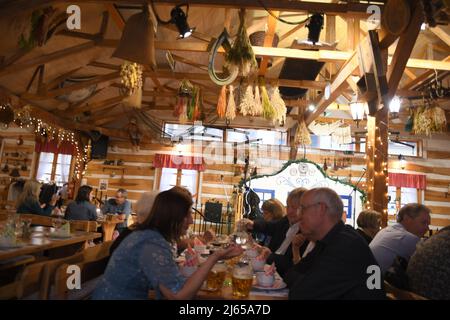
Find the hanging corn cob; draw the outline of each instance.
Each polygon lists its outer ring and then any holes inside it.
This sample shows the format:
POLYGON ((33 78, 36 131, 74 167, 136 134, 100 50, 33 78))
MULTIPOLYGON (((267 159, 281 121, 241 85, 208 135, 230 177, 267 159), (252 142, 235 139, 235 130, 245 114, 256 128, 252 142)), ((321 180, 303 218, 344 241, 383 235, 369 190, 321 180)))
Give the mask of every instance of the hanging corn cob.
POLYGON ((264 118, 269 120, 273 120, 275 116, 275 111, 270 101, 265 84, 265 81, 263 77, 260 77, 259 80, 259 88, 260 86, 262 105, 263 113, 262 113, 264 118))
POLYGON ((223 118, 225 116, 226 110, 226 86, 222 86, 222 88, 218 98, 217 109, 217 113, 219 117, 219 118, 223 118))
POLYGON ((233 44, 231 49, 226 53, 225 62, 226 60, 226 67, 230 70, 236 69, 236 68, 240 70, 241 75, 245 77, 257 69, 257 64, 255 56, 246 30, 247 30, 245 23, 245 10, 241 8, 239 15, 240 23, 236 39, 233 44))
POLYGON ((121 75, 121 82, 124 87, 126 91, 126 95, 130 96, 137 91, 140 87, 141 89, 143 84, 142 73, 142 66, 138 64, 133 62, 125 61, 121 66, 120 77, 121 75))
POLYGON ((278 122, 279 125, 284 125, 284 124, 286 120, 286 113, 287 111, 285 103, 280 94, 278 86, 277 86, 272 89, 271 93, 270 98, 271 103, 275 111, 274 123, 278 122))
POLYGON ((244 90, 241 91, 241 94, 239 107, 242 114, 244 116, 252 114, 252 110, 254 105, 255 98, 254 97, 253 90, 253 86, 251 85, 247 85, 244 90))
POLYGON ((229 85, 229 93, 227 106, 225 116, 225 118, 229 121, 233 120, 236 116, 236 106, 234 96, 234 87, 233 85, 229 85))

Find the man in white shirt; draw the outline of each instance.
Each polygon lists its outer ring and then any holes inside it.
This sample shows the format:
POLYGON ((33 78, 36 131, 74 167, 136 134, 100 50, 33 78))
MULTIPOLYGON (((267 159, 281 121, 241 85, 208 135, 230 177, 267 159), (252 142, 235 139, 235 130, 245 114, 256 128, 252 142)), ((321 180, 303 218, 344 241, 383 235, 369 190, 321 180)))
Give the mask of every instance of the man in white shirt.
POLYGON ((398 213, 397 219, 398 223, 380 230, 369 245, 371 250, 384 273, 391 267, 396 257, 399 256, 407 260, 412 256, 420 239, 426 232, 430 223, 430 209, 423 205, 412 203, 402 207, 398 213))

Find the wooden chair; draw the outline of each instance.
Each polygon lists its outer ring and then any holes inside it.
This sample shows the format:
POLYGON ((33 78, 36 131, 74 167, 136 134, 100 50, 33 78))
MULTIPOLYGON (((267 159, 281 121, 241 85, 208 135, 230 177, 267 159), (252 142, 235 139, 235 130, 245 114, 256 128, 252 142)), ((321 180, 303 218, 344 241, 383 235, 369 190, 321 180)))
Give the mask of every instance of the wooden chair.
POLYGON ((395 287, 388 283, 388 282, 384 281, 386 296, 389 300, 428 300, 428 299, 415 293, 405 290, 399 289, 395 287))
POLYGON ((69 264, 81 261, 83 257, 80 253, 66 258, 59 259, 36 263, 26 266, 22 272, 16 278, 15 298, 20 299, 35 299, 44 300, 48 299, 50 290, 50 282, 51 274, 61 265, 65 263, 69 264))
POLYGON ((94 290, 98 280, 105 270, 110 256, 106 256, 97 260, 85 261, 80 263, 76 263, 80 270, 81 282, 81 289, 68 290, 67 281, 70 275, 67 271, 70 265, 66 264, 61 265, 56 271, 55 276, 55 299, 74 300, 85 300, 89 298, 94 290))
POLYGON ((22 266, 35 262, 36 258, 32 255, 22 255, 24 256, 20 256, 5 260, 1 260, 0 263, 0 271, 2 271, 10 269, 15 267, 22 266))
POLYGON ((31 219, 31 224, 34 225, 38 225, 52 227, 53 225, 53 219, 52 217, 44 216, 33 214, 23 214, 25 213, 19 215, 23 218, 31 219))
MULTIPOLYGON (((61 294, 57 288, 56 282, 56 277, 57 269, 64 263, 68 265, 99 260, 105 258, 106 258, 106 264, 109 259, 109 251, 112 241, 103 243, 86 249, 75 255, 66 259, 61 259, 49 262, 46 267, 44 278, 45 276, 44 282, 46 285, 45 289, 43 289, 43 296, 47 299, 61 299, 61 294)), ((58 281, 58 285, 62 285, 62 283, 58 281)))
POLYGON ((71 230, 83 231, 88 232, 96 232, 97 230, 97 223, 96 221, 80 220, 69 220, 71 228, 71 230))

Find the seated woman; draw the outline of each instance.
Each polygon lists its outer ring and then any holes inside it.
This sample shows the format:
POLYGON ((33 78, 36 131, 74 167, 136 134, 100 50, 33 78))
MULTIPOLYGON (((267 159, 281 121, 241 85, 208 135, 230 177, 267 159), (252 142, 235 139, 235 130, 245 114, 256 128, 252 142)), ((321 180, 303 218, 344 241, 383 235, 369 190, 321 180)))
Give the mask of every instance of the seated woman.
POLYGON ((26 181, 22 192, 19 196, 16 203, 17 213, 24 213, 35 214, 39 215, 50 216, 53 210, 58 199, 58 195, 54 194, 48 204, 40 204, 39 199, 39 195, 41 187, 40 183, 35 180, 26 181))
MULTIPOLYGON (((278 221, 283 218, 286 214, 286 210, 283 204, 277 199, 273 198, 265 201, 262 205, 261 209, 263 213, 263 217, 266 222, 273 222, 278 221)), ((264 246, 268 246, 272 236, 268 235, 261 234, 262 237, 258 237, 259 242, 264 246)))
POLYGON ((108 265, 102 278, 99 282, 93 295, 93 299, 148 299, 149 290, 156 290, 156 298, 161 298, 161 291, 167 298, 180 299, 189 299, 193 298, 206 278, 210 270, 218 260, 231 258, 242 254, 242 248, 233 246, 215 252, 202 264, 192 276, 187 279, 181 274, 173 257, 171 245, 182 236, 193 222, 192 213, 192 198, 183 193, 171 190, 158 193, 148 218, 125 238, 110 258, 108 265))
POLYGON ((65 215, 65 219, 70 220, 83 220, 96 221, 97 219, 96 207, 91 202, 93 198, 93 188, 87 185, 79 187, 78 193, 76 199, 68 204, 66 210, 65 215))
POLYGON ((381 215, 379 212, 372 210, 364 210, 360 212, 360 213, 357 219, 357 223, 358 227, 356 230, 366 241, 369 244, 378 232, 380 230, 381 222, 381 215))

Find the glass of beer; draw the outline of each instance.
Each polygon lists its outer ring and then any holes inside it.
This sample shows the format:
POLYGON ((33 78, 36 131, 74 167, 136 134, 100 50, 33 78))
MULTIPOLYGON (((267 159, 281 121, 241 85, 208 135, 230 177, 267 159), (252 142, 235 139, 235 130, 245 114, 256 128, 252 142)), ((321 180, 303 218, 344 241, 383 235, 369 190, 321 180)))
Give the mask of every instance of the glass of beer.
POLYGON ((250 264, 246 262, 238 262, 233 269, 232 278, 232 292, 233 296, 240 298, 246 298, 249 294, 252 286, 253 280, 253 272, 252 268, 250 264))
POLYGON ((226 264, 222 261, 219 261, 219 262, 215 264, 208 274, 206 282, 206 289, 209 291, 217 291, 221 289, 224 283, 224 282, 226 275, 227 268, 226 264))

